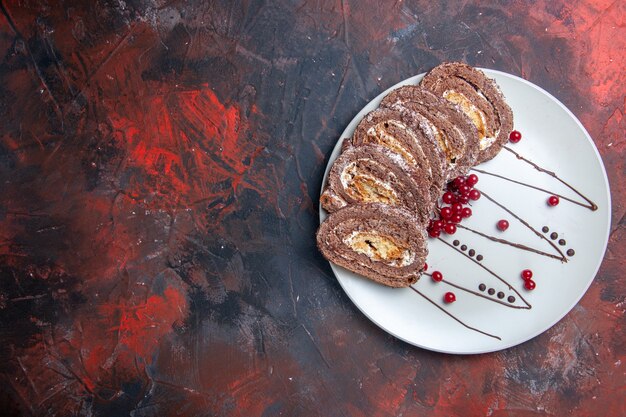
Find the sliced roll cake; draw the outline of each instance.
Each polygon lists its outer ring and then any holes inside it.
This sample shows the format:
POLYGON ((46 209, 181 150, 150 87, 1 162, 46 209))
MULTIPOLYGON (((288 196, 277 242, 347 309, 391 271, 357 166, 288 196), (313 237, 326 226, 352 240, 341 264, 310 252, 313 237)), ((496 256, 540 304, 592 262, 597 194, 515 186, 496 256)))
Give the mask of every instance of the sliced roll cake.
POLYGON ((323 208, 331 213, 347 205, 376 202, 405 208, 414 214, 414 216, 422 225, 428 222, 430 211, 432 207, 429 190, 430 185, 421 171, 414 170, 396 153, 380 145, 374 144, 366 144, 361 146, 354 146, 348 145, 334 162, 328 175, 326 187, 320 199, 323 208))
POLYGON ((403 208, 379 203, 351 204, 331 214, 320 226, 317 232, 317 246, 326 259, 342 267, 382 284, 392 287, 406 287, 416 282, 421 274, 428 251, 426 241, 425 229, 416 222, 413 214, 403 208))
POLYGON ((394 90, 385 97, 381 103, 381 107, 385 107, 397 110, 404 109, 410 113, 412 118, 420 121, 421 128, 428 130, 425 134, 435 138, 435 142, 445 157, 447 165, 446 174, 446 179, 449 180, 466 173, 475 163, 479 153, 479 142, 478 133, 471 120, 454 105, 449 102, 418 86, 412 85, 407 85, 394 90))
POLYGON ((477 128, 480 142, 480 152, 476 164, 489 160, 496 156, 507 141, 509 134, 513 127, 513 114, 502 93, 495 81, 489 78, 481 71, 462 63, 452 62, 439 65, 429 72, 422 80, 420 85, 425 88, 457 105, 472 121, 477 128))
POLYGON ((419 121, 406 111, 402 109, 400 111, 386 108, 379 108, 366 115, 357 126, 352 138, 352 145, 359 146, 370 143, 378 144, 385 147, 401 156, 410 167, 421 175, 424 181, 430 183, 430 201, 436 201, 439 197, 445 181, 444 164, 444 158, 442 153, 435 143, 434 138, 427 129, 421 127, 419 121))

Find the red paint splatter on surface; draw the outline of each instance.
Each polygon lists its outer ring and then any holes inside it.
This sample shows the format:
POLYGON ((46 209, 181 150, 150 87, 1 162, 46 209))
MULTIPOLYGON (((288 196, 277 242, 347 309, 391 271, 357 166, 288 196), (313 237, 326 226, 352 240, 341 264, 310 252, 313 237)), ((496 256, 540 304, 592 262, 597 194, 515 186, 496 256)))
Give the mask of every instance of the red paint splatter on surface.
POLYGON ((572 70, 577 71, 579 66, 584 68, 585 77, 580 79, 581 92, 585 97, 590 93, 596 105, 606 106, 612 97, 622 95, 624 92, 614 91, 615 85, 626 85, 626 56, 623 52, 626 48, 626 38, 620 35, 626 22, 626 4, 620 1, 608 0, 588 0, 560 5, 556 12, 551 6, 552 2, 543 0, 533 7, 524 9, 529 15, 538 30, 544 29, 544 36, 574 40, 571 44, 579 61, 572 64, 572 70))
POLYGON ((210 199, 220 199, 227 200, 236 194, 239 185, 263 192, 260 188, 248 180, 247 174, 260 148, 252 142, 241 139, 248 134, 249 127, 246 119, 242 118, 240 109, 236 105, 227 106, 220 102, 215 93, 207 87, 199 90, 173 92, 165 96, 144 97, 136 108, 142 112, 109 113, 109 118, 116 133, 114 138, 127 153, 124 169, 131 172, 135 169, 141 170, 141 174, 133 174, 125 191, 134 198, 144 200, 152 208, 187 206, 210 199))
POLYGON ((150 355, 154 352, 154 347, 158 345, 159 339, 170 332, 174 323, 184 319, 187 310, 186 297, 174 288, 169 287, 164 291, 163 296, 157 295, 151 295, 143 304, 118 306, 114 305, 103 305, 100 310, 106 324, 115 321, 114 317, 119 316, 119 326, 108 328, 109 332, 117 333, 118 341, 133 352, 151 363, 150 355))

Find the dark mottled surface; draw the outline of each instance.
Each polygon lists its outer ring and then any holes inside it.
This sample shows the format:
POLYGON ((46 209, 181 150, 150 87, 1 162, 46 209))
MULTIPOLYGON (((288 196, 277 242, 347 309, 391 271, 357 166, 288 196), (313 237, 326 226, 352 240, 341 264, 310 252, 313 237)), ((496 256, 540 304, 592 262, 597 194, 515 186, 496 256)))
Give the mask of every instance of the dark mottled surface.
POLYGON ((626 269, 624 262, 626 61, 626 3, 619 1, 414 2, 334 1, 237 2, 119 1, 12 2, 0 1, 0 402, 4 415, 95 415, 273 416, 280 415, 361 416, 432 415, 555 416, 626 415, 624 398, 626 338, 624 332, 626 269), (368 100, 398 81, 431 68, 442 60, 460 60, 517 74, 549 90, 575 112, 595 140, 606 165, 613 191, 613 225, 606 260, 587 294, 564 320, 542 335, 518 347, 487 356, 457 357, 423 351, 394 339, 369 322, 348 300, 314 246, 318 192, 326 159, 346 124, 368 100))

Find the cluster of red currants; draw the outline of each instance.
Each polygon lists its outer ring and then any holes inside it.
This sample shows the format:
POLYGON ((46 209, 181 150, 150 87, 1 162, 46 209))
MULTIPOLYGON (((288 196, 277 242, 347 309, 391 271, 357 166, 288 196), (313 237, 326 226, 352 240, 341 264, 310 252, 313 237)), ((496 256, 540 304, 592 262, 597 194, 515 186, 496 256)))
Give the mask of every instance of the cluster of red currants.
POLYGON ((441 232, 451 235, 455 233, 457 229, 456 224, 460 223, 464 218, 468 218, 472 215, 472 211, 468 204, 470 200, 478 200, 481 196, 481 192, 474 188, 478 181, 478 176, 474 174, 467 176, 460 176, 449 182, 447 186, 447 191, 443 194, 442 199, 443 205, 439 209, 439 213, 438 218, 431 219, 427 231, 430 237, 435 238, 440 236, 441 232))

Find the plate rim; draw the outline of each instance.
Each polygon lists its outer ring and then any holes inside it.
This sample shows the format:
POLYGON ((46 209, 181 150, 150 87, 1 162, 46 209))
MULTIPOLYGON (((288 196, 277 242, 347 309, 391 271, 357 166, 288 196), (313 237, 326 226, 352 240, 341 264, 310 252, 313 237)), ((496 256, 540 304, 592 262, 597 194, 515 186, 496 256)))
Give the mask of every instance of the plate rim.
MULTIPOLYGON (((515 341, 492 348, 484 349, 447 349, 435 348, 409 340, 401 335, 388 329, 380 323, 357 303, 338 275, 338 266, 328 261, 335 277, 344 292, 361 313, 383 331, 408 344, 430 351, 455 355, 476 355, 501 351, 513 347, 518 346, 531 340, 549 330, 562 320, 582 299, 595 279, 605 258, 611 229, 612 209, 612 203, 610 185, 603 159, 592 137, 582 123, 571 110, 549 92, 537 85, 516 75, 497 70, 475 67, 489 75, 493 74, 512 79, 536 90, 558 105, 576 124, 583 133, 585 138, 592 147, 596 159, 600 162, 601 174, 605 186, 607 201, 607 214, 608 226, 603 241, 602 255, 597 262, 592 275, 581 292, 563 313, 558 315, 546 326, 535 332, 530 332, 528 337, 521 341, 515 341)), ((320 192, 320 196, 325 188, 327 177, 333 162, 332 156, 346 137, 346 132, 370 103, 382 100, 383 97, 391 91, 403 85, 417 84, 424 76, 426 71, 402 80, 386 89, 365 104, 348 123, 338 139, 332 150, 324 172, 320 192)), ((326 215, 319 201, 318 207, 320 224, 325 220, 326 215)))

